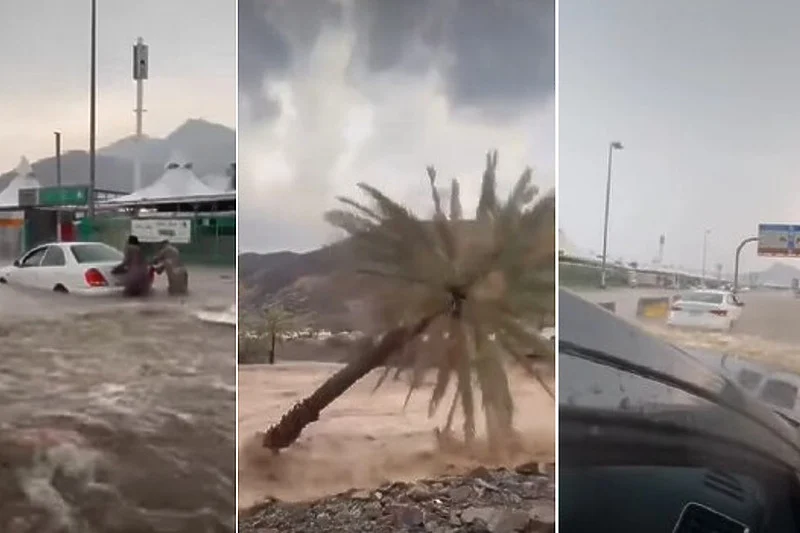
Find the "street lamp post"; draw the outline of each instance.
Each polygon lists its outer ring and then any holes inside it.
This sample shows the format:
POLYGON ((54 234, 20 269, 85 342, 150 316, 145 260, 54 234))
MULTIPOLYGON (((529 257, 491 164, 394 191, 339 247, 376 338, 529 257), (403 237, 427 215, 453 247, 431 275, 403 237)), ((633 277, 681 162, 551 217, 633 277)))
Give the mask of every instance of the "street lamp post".
POLYGON ((702 272, 701 276, 703 284, 705 285, 706 270, 707 254, 707 250, 708 236, 711 232, 711 229, 706 229, 704 233, 703 245, 702 260, 702 272))
POLYGON ((612 165, 613 151, 623 149, 622 143, 618 141, 609 142, 608 157, 608 163, 605 202, 604 221, 603 239, 602 260, 600 286, 604 290, 606 287, 606 277, 607 249, 608 231, 609 215, 612 165))
POLYGON ((96 43, 97 31, 96 10, 97 4, 96 0, 91 0, 90 59, 90 107, 89 120, 90 124, 89 141, 89 180, 88 203, 88 213, 90 218, 93 219, 95 214, 96 163, 96 76, 97 72, 96 57, 96 43))
MULTIPOLYGON (((55 140, 56 173, 56 185, 59 191, 59 195, 62 195, 61 189, 62 181, 61 152, 61 132, 55 130, 54 134, 55 140)), ((61 225, 62 215, 60 209, 57 213, 57 241, 61 243, 62 237, 62 229, 61 225)))

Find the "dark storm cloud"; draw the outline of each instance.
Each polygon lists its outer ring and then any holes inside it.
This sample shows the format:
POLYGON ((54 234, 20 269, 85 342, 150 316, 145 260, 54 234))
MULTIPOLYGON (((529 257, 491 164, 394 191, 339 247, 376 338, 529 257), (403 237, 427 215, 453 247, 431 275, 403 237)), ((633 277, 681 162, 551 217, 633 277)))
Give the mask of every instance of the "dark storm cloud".
POLYGON ((335 23, 341 17, 341 9, 339 5, 329 0, 240 0, 238 11, 239 33, 238 41, 239 83, 240 91, 248 97, 251 119, 256 122, 276 117, 280 111, 279 103, 263 94, 262 88, 265 80, 270 74, 279 75, 285 73, 295 60, 296 48, 304 48, 314 42, 325 24, 335 23))
MULTIPOLYGON (((355 77, 397 70, 413 74, 422 72, 439 60, 452 106, 482 109, 489 114, 516 110, 519 106, 546 101, 554 96, 555 76, 555 8, 552 0, 355 0, 353 18, 357 41, 352 72, 355 77)), ((239 76, 241 90, 251 98, 253 110, 267 116, 275 110, 276 103, 265 100, 261 90, 263 81, 270 73, 281 74, 292 64, 295 54, 305 53, 326 26, 344 24, 341 4, 332 0, 242 0, 239 5, 239 76)))
POLYGON ((259 121, 271 118, 279 113, 279 105, 262 94, 261 87, 265 74, 269 71, 284 71, 289 67, 291 59, 291 50, 289 44, 280 32, 266 17, 266 3, 262 0, 240 0, 238 4, 238 22, 239 26, 238 49, 238 70, 239 90, 249 98, 252 119, 259 121))
POLYGON ((455 14, 449 34, 456 61, 449 72, 450 93, 455 103, 471 106, 514 104, 533 101, 540 102, 553 96, 555 87, 555 9, 553 0, 462 0, 455 14))
POLYGON ((452 105, 485 108, 511 108, 521 103, 540 102, 553 97, 555 85, 555 8, 553 0, 442 0, 434 2, 423 0, 357 0, 357 9, 367 14, 362 19, 365 25, 362 35, 366 48, 366 67, 375 72, 420 65, 407 61, 407 52, 417 42, 429 48, 432 61, 440 51, 452 54, 452 61, 444 71, 452 105))

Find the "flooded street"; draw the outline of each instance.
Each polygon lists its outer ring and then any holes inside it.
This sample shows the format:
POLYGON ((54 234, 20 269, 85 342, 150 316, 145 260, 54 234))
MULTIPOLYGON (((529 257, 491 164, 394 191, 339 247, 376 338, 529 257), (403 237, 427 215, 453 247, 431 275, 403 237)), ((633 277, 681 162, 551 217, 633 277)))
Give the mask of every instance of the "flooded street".
POLYGON ((235 497, 235 329, 202 322, 193 315, 198 308, 230 305, 236 286, 216 273, 184 302, 171 301, 160 293, 145 301, 81 298, 0 286, 0 460, 0 531, 12 533, 219 532, 234 531, 235 497))
MULTIPOLYGON (((513 373, 510 378, 516 404, 516 425, 522 436, 522 448, 514 457, 494 458, 438 446, 433 429, 443 424, 452 391, 448 394, 438 415, 431 420, 426 414, 432 383, 427 383, 413 396, 404 410, 403 405, 408 390, 405 382, 388 380, 376 393, 372 394, 379 372, 368 375, 321 413, 320 420, 308 426, 296 443, 276 456, 261 447, 258 433, 274 422, 297 401, 311 392, 340 367, 336 363, 284 362, 273 366, 261 365, 239 366, 239 507, 246 508, 268 497, 286 500, 305 500, 333 494, 352 488, 374 488, 388 481, 407 481, 439 475, 460 474, 478 465, 499 466, 531 461, 550 462, 554 461, 554 403, 541 387, 528 377, 513 373)), ((460 431, 461 422, 456 418, 453 428, 460 431)))
POLYGON ((779 367, 800 374, 800 300, 787 291, 744 292, 739 297, 745 303, 740 320, 732 332, 704 331, 668 328, 664 322, 637 319, 635 315, 637 301, 641 297, 664 297, 674 295, 675 291, 652 289, 611 289, 606 291, 589 291, 581 293, 583 297, 595 302, 613 302, 617 304, 616 314, 627 320, 631 320, 664 339, 679 346, 704 349, 736 355, 779 367))

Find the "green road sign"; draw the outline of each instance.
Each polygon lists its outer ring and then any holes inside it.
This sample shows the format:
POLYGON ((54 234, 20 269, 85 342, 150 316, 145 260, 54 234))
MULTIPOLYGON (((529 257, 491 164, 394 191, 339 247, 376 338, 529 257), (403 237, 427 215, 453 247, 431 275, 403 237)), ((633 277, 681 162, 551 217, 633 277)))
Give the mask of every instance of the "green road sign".
POLYGON ((88 187, 84 186, 64 186, 60 187, 44 187, 39 190, 39 205, 44 206, 80 206, 87 205, 88 201, 88 187))

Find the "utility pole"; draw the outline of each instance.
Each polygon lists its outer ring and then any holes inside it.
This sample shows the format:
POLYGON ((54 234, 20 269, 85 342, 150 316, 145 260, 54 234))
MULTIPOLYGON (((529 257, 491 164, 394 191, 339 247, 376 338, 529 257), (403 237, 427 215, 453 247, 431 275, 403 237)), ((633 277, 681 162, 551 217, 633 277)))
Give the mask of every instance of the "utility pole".
POLYGON ((95 217, 96 161, 96 76, 97 72, 96 49, 97 25, 96 15, 97 1, 91 0, 90 71, 90 115, 89 119, 90 123, 89 144, 89 173, 88 214, 91 219, 95 217))
MULTIPOLYGON (((54 132, 55 140, 56 173, 56 185, 59 191, 59 195, 61 195, 62 178, 61 157, 61 132, 58 131, 54 132)), ((57 212, 57 241, 61 243, 62 237, 61 219, 62 219, 60 208, 57 212)))
POLYGON ((134 163, 133 192, 140 190, 142 185, 141 178, 141 158, 143 130, 143 114, 145 111, 143 106, 144 84, 144 80, 148 79, 149 48, 144 42, 143 38, 139 37, 133 47, 133 78, 136 83, 136 107, 134 111, 136 116, 135 156, 134 163))
POLYGON ((603 242, 600 287, 606 289, 606 278, 607 248, 608 232, 609 216, 610 200, 611 184, 612 162, 613 150, 623 150, 622 142, 616 141, 609 143, 608 154, 608 163, 605 201, 603 242))

